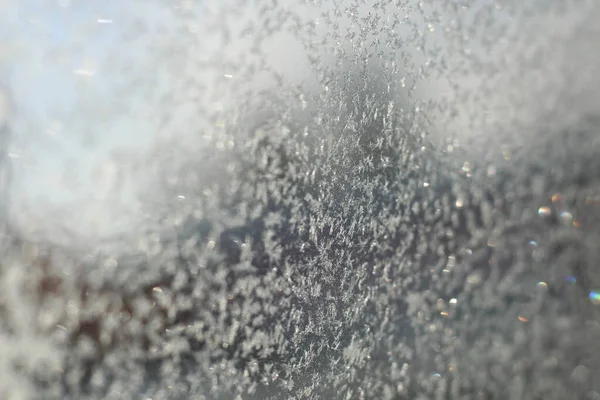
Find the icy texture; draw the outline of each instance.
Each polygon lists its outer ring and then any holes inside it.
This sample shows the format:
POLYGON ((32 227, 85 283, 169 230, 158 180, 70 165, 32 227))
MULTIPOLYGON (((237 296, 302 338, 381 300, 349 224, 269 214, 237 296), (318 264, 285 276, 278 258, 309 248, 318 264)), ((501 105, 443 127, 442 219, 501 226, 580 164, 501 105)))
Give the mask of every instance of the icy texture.
MULTIPOLYGON (((65 129, 96 124, 102 129, 130 130, 142 151, 125 150, 89 179, 93 195, 46 204, 29 201, 15 180, 4 183, 2 236, 0 278, 0 399, 22 399, 600 399, 600 272, 600 164, 598 55, 600 6, 593 1, 316 1, 231 1, 114 3, 101 18, 75 2, 48 5, 44 11, 61 8, 79 39, 64 49, 38 39, 43 59, 60 64, 53 51, 73 52, 93 40, 82 15, 95 15, 89 24, 122 24, 104 64, 72 71, 82 79, 109 84, 114 93, 91 92, 84 82, 75 89, 81 99, 72 113, 63 117, 65 129), (148 124, 116 128, 105 121, 124 115, 148 124)), ((21 114, 3 113, 1 169, 27 179, 24 157, 8 157, 11 146, 26 152, 28 137, 27 97, 20 97, 21 114)), ((35 44, 27 33, 7 29, 1 34, 35 44)), ((20 96, 18 85, 9 79, 3 96, 20 96)), ((86 185, 56 189, 84 193, 86 185)), ((11 54, 2 63, 17 62, 19 55, 11 54)))

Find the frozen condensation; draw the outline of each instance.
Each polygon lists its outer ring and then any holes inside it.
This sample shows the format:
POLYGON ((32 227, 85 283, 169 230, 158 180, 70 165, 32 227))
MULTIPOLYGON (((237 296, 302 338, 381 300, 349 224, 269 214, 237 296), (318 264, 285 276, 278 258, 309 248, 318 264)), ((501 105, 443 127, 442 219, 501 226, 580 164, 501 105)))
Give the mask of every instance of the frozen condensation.
POLYGON ((9 0, 0 3, 0 381, 0 399, 600 399, 600 271, 600 100, 599 5, 596 1, 291 0, 43 2, 9 0))

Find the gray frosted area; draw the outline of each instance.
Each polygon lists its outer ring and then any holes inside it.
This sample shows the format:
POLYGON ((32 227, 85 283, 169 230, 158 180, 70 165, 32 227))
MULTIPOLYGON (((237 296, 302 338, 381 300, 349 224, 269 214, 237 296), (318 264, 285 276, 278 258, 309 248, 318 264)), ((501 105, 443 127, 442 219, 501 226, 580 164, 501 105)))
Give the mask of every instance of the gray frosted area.
POLYGON ((600 24, 600 3, 593 0, 422 1, 402 0, 47 1, 4 0, 0 10, 0 400, 53 399, 331 399, 600 400, 600 24))

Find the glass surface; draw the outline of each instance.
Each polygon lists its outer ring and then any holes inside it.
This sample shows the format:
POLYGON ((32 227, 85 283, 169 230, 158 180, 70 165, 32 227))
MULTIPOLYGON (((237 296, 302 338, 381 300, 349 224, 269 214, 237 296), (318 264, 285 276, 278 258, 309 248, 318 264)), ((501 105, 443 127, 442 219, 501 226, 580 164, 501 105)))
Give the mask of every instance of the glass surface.
POLYGON ((78 1, 0 0, 0 399, 600 399, 600 271, 600 78, 600 2, 580 0, 452 0, 290 0, 78 1))

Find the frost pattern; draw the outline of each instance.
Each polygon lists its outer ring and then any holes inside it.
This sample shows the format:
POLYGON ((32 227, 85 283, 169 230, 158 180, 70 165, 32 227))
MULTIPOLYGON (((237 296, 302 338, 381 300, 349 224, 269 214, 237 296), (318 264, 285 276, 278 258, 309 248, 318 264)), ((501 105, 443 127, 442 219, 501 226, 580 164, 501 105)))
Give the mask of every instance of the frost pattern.
MULTIPOLYGON (((600 257, 600 205, 597 56, 588 49, 597 45, 599 6, 587 1, 477 2, 355 1, 229 1, 221 2, 153 2, 160 14, 135 14, 142 6, 112 10, 127 26, 119 52, 104 68, 138 80, 120 82, 115 96, 127 96, 145 106, 154 137, 150 150, 121 154, 115 163, 100 206, 107 224, 124 217, 125 227, 108 235, 86 235, 93 229, 67 222, 70 209, 34 219, 37 229, 28 228, 17 201, 10 202, 2 229, 0 283, 0 398, 205 399, 600 399, 600 355, 595 346, 600 332, 600 275, 595 264, 600 257), (127 189, 136 200, 119 209, 119 195, 127 189), (146 61, 128 67, 127 48, 143 49, 132 58, 146 61)), ((6 120, 0 141, 24 128, 17 115, 6 120)), ((93 121, 93 99, 78 116, 66 117, 67 121, 93 121)), ((119 113, 140 115, 120 97, 118 109, 105 111, 115 119, 119 113)), ((0 154, 1 171, 10 171, 8 157, 0 154)))

